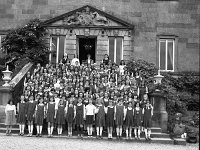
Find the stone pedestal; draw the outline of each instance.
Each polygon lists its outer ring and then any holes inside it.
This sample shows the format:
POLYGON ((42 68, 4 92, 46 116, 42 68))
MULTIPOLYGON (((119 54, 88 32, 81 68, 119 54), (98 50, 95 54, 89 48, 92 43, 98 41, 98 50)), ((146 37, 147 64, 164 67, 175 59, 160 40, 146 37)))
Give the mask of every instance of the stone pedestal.
POLYGON ((163 95, 163 94, 158 91, 156 91, 152 93, 150 97, 151 97, 151 103, 153 104, 154 110, 154 114, 152 119, 152 123, 153 127, 160 127, 162 130, 162 132, 166 132, 167 131, 168 115, 167 111, 166 110, 166 99, 163 95))
POLYGON ((10 98, 12 98, 12 89, 13 88, 9 87, 0 86, 0 123, 4 123, 5 121, 5 107, 7 104, 10 98))

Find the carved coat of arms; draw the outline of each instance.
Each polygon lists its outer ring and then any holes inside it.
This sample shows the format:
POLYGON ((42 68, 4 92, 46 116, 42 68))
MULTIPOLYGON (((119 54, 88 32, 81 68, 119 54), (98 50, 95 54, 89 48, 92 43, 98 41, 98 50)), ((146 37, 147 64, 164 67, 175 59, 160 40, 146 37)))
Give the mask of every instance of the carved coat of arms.
POLYGON ((102 16, 97 12, 91 12, 89 8, 87 6, 84 11, 80 12, 76 12, 74 15, 67 17, 63 20, 63 24, 68 25, 83 25, 87 26, 91 25, 100 26, 108 26, 109 24, 109 22, 107 18, 103 16, 102 16))

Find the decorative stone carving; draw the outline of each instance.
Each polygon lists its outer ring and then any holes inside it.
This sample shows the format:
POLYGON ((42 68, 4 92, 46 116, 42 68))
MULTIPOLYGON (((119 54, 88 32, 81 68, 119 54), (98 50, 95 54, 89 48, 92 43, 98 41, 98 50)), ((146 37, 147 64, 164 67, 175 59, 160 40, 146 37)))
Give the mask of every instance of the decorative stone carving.
POLYGON ((108 26, 109 24, 109 22, 107 18, 103 16, 102 16, 97 12, 91 12, 89 8, 90 7, 86 7, 82 12, 77 12, 71 16, 67 17, 63 20, 63 24, 66 25, 83 25, 87 26, 91 25, 98 26, 108 26))

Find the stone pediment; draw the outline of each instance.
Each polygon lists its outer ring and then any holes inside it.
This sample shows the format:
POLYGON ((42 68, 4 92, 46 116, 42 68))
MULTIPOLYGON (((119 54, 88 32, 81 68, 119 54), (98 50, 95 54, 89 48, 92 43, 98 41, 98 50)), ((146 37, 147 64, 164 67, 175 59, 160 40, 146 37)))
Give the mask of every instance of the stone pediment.
POLYGON ((105 27, 110 28, 108 27, 119 28, 133 28, 133 25, 116 17, 105 12, 97 9, 91 6, 87 5, 80 8, 64 14, 48 20, 43 23, 44 26, 53 27, 59 27, 57 26, 68 27, 105 27))

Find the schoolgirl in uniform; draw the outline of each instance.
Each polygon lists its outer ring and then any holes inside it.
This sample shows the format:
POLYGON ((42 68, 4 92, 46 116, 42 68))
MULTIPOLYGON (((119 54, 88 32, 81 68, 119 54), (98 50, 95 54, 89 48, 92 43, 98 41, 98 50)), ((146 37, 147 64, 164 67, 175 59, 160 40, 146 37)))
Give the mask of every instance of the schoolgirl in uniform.
POLYGON ((6 130, 6 135, 11 135, 12 125, 15 125, 16 123, 16 117, 15 119, 16 111, 16 106, 14 105, 12 100, 10 99, 8 102, 8 103, 5 108, 5 112, 6 116, 5 123, 7 129, 6 130))
POLYGON ((105 109, 103 103, 102 105, 102 101, 101 99, 97 99, 96 110, 96 120, 95 118, 96 124, 97 138, 103 139, 102 138, 102 134, 103 128, 105 125, 105 109))
POLYGON ((86 120, 88 135, 88 137, 92 137, 92 133, 93 129, 92 124, 93 126, 93 122, 95 119, 95 109, 96 109, 94 105, 92 104, 92 100, 90 97, 89 102, 89 103, 86 107, 86 114, 85 112, 86 118, 85 116, 86 120))
POLYGON ((82 100, 79 96, 78 102, 76 106, 76 112, 75 110, 76 115, 75 113, 76 119, 75 117, 78 134, 78 137, 83 137, 83 126, 84 122, 85 110, 85 106, 82 102, 82 100))
POLYGON ((145 139, 147 140, 151 140, 150 136, 151 134, 152 121, 153 111, 153 107, 149 102, 148 100, 144 108, 143 109, 143 123, 145 134, 145 139))
POLYGON ((42 132, 43 124, 45 113, 45 109, 43 101, 43 98, 41 98, 39 99, 39 103, 40 104, 36 105, 35 114, 35 122, 37 129, 37 135, 35 136, 39 137, 37 136, 41 137, 42 136, 42 132))
POLYGON ((35 103, 34 98, 32 94, 29 98, 29 102, 27 104, 27 110, 26 115, 28 123, 28 128, 29 134, 27 136, 31 137, 33 132, 33 123, 35 110, 36 106, 36 101, 35 103))
POLYGON ((134 111, 133 107, 132 106, 132 102, 128 102, 128 107, 126 109, 125 114, 125 118, 126 132, 126 137, 127 141, 128 139, 132 139, 132 129, 134 121, 133 119, 134 111))
POLYGON ((19 128, 20 132, 19 135, 23 136, 24 134, 25 125, 26 121, 26 105, 24 96, 23 95, 20 97, 20 101, 17 105, 18 115, 17 121, 19 124, 19 128))
POLYGON ((53 130, 54 126, 54 121, 55 123, 54 119, 56 118, 55 113, 55 105, 54 98, 52 95, 49 99, 49 102, 47 104, 47 111, 46 115, 47 113, 46 120, 48 124, 48 137, 52 137, 53 130))
POLYGON ((75 117, 76 112, 75 114, 75 112, 76 108, 74 104, 73 103, 73 99, 70 99, 69 103, 66 107, 66 120, 68 124, 68 136, 71 137, 72 135, 72 127, 73 121, 75 117))
POLYGON ((62 127, 65 123, 65 106, 63 101, 62 98, 59 102, 57 107, 56 108, 55 114, 56 116, 56 120, 57 128, 58 136, 61 136, 62 134, 62 130, 63 128, 62 127))
POLYGON ((109 104, 109 96, 107 92, 104 93, 104 98, 103 99, 105 107, 107 107, 109 104))
POLYGON ((114 109, 115 107, 113 105, 113 101, 111 100, 109 100, 109 105, 107 107, 105 113, 106 111, 106 124, 108 132, 108 139, 112 139, 112 136, 114 124, 114 109))
POLYGON ((140 139, 141 128, 142 122, 142 109, 140 107, 140 103, 138 102, 137 101, 134 109, 134 131, 135 139, 141 140, 140 139))
POLYGON ((123 122, 125 119, 124 113, 125 109, 125 106, 123 104, 123 100, 124 99, 120 98, 118 103, 115 107, 115 117, 114 115, 116 127, 117 138, 120 139, 121 139, 122 135, 122 130, 123 122))

